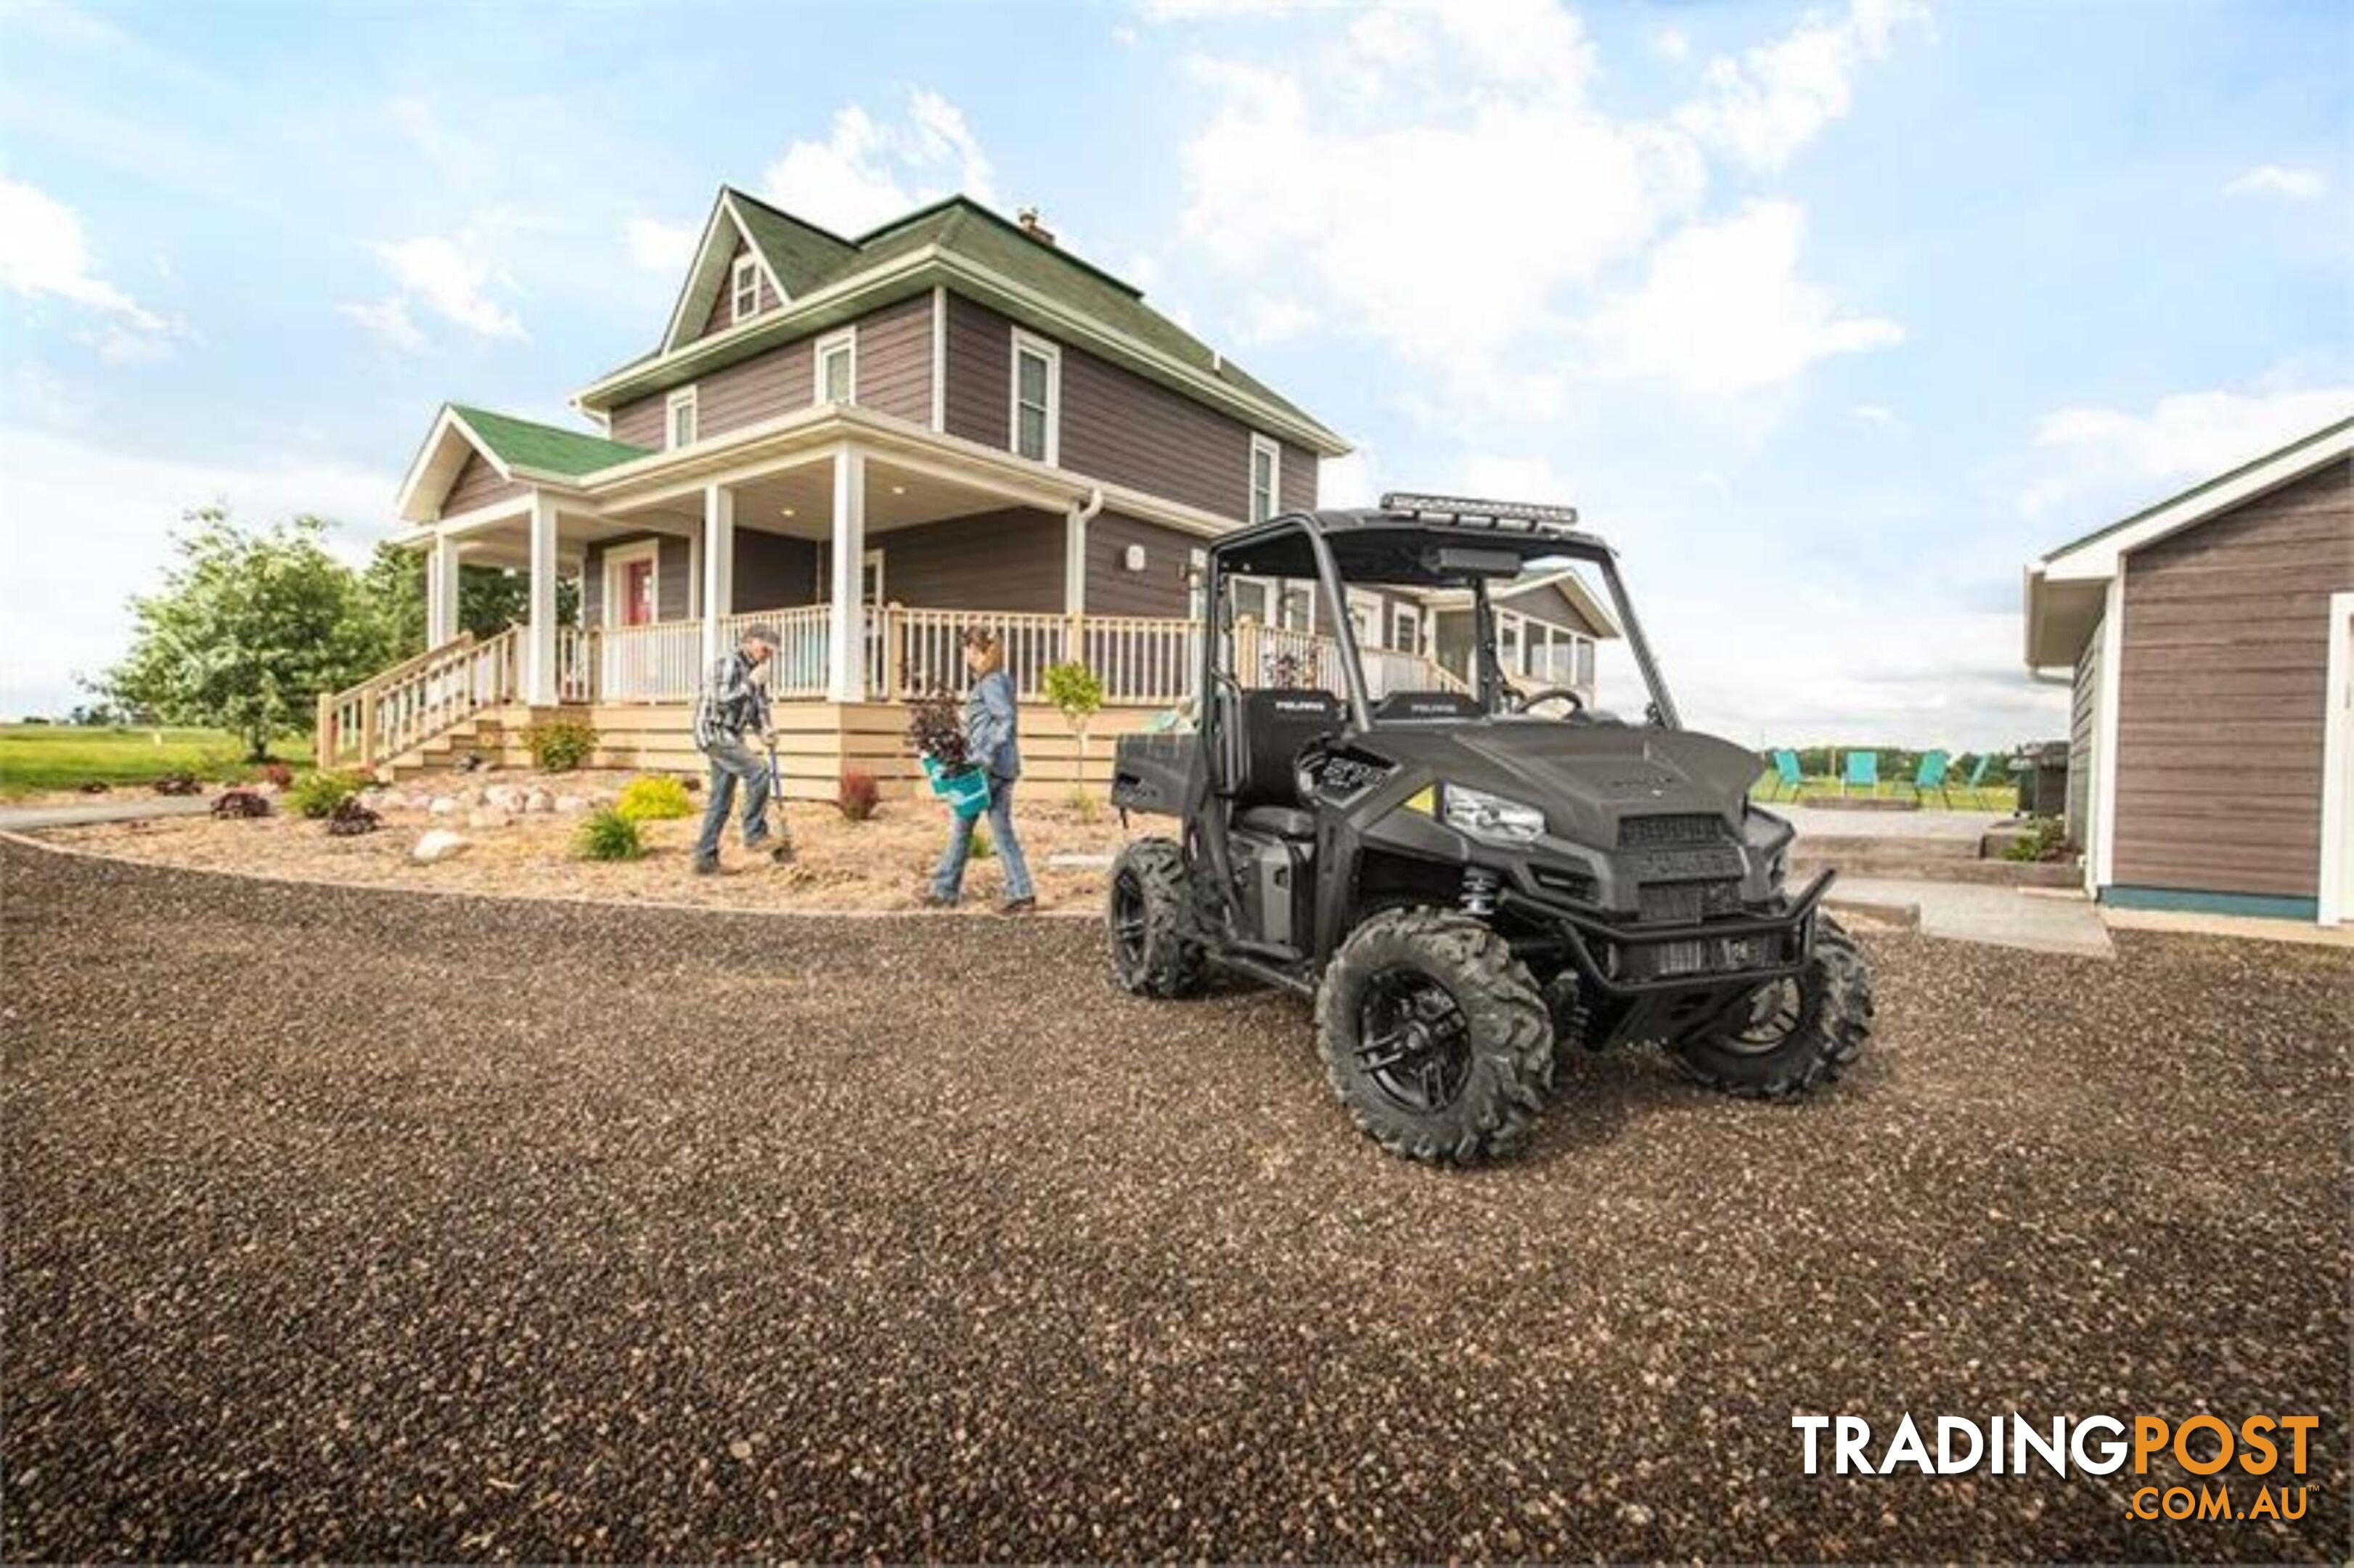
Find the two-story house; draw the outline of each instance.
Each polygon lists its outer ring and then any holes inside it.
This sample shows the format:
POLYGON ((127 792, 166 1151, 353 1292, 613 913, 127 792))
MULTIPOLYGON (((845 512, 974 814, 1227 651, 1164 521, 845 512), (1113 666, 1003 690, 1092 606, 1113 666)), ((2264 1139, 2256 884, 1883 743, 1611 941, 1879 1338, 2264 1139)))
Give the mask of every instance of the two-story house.
MULTIPOLYGON (((1319 462, 1349 450, 1341 438, 1150 306, 1139 291, 1060 247, 1030 214, 1013 223, 963 197, 949 198, 855 238, 839 237, 729 187, 721 189, 656 348, 586 387, 572 400, 597 434, 453 405, 442 408, 402 483, 398 511, 428 564, 429 653, 322 705, 321 755, 371 766, 428 763, 460 750, 512 750, 524 725, 554 709, 586 713, 616 766, 692 767, 687 715, 701 668, 754 620, 777 626, 785 641, 772 673, 796 793, 829 794, 846 763, 903 778, 895 700, 961 682, 955 634, 978 620, 1001 630, 1024 701, 1036 701, 1046 665, 1076 658, 1103 678, 1108 706, 1095 733, 1115 733, 1189 694, 1194 672, 1193 569, 1204 540, 1248 521, 1317 503, 1319 462), (456 610, 460 563, 524 570, 530 585, 526 620, 488 643, 460 636, 456 610), (579 581, 581 625, 557 625, 557 584, 579 581)), ((1439 610, 1383 608, 1370 640, 1396 648, 1383 678, 1435 682, 1439 610)), ((1047 775, 1080 776, 1057 717, 1024 715, 1047 775)), ((1274 585, 1263 611, 1269 625, 1288 625, 1300 599, 1274 585)))

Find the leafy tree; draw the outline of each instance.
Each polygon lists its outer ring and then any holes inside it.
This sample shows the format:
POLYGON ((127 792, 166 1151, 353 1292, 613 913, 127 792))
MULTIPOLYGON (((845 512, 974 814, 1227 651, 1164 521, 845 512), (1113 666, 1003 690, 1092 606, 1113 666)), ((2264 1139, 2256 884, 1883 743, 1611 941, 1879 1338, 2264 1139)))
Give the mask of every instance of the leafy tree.
POLYGON ((107 673, 99 689, 121 707, 153 712, 166 723, 216 726, 241 736, 252 760, 265 759, 274 735, 309 723, 319 694, 351 685, 387 662, 384 630, 362 594, 357 576, 326 551, 322 541, 330 524, 307 514, 260 532, 238 525, 222 507, 185 514, 186 529, 175 536, 180 565, 166 571, 162 592, 131 600, 136 626, 129 654, 107 673))
MULTIPOLYGON (((427 650, 426 555, 416 548, 404 548, 387 542, 379 544, 362 578, 366 598, 387 636, 394 659, 406 658, 427 650)), ((484 640, 525 619, 528 611, 528 575, 505 567, 461 566, 460 572, 460 629, 484 640)), ((558 624, 578 624, 579 588, 576 580, 559 577, 557 595, 558 624)))
POLYGON ((1051 664, 1043 673, 1044 694, 1071 724, 1082 759, 1087 756, 1087 729, 1090 719, 1103 705, 1105 694, 1101 679, 1085 663, 1075 661, 1051 664))

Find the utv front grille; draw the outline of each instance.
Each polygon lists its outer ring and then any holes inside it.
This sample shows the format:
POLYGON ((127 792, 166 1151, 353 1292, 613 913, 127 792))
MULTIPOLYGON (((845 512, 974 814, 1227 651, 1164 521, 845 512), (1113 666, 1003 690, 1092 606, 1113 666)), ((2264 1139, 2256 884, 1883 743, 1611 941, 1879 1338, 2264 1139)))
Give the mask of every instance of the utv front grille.
POLYGON ((1778 933, 1736 938, 1705 938, 1668 942, 1627 944, 1611 952, 1605 966, 1612 980, 1629 982, 1676 979, 1697 975, 1738 973, 1787 963, 1797 950, 1794 938, 1778 933))
POLYGON ((1543 863, 1536 863, 1531 865, 1531 875, 1540 888, 1580 903, 1594 903, 1597 891, 1596 880, 1587 870, 1543 863))
POLYGON ((1740 884, 1737 879, 1730 880, 1659 884, 1638 886, 1638 918, 1645 923, 1687 924, 1741 912, 1740 884))
POLYGON ((1621 849, 1679 848, 1732 842, 1734 837, 1723 820, 1715 814, 1667 814, 1625 817, 1620 820, 1618 842, 1621 849))

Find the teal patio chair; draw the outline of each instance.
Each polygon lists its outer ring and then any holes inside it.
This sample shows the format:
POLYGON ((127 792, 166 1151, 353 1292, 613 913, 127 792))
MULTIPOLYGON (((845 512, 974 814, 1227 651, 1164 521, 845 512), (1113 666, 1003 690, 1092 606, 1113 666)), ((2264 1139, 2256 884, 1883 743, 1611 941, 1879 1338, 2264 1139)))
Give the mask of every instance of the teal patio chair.
POLYGON ((1989 753, 1979 753, 1963 787, 1973 806, 1983 808, 1983 792, 1988 776, 1993 769, 1997 759, 1989 753))
POLYGON ((1803 778, 1797 752, 1789 749, 1776 749, 1770 753, 1774 774, 1771 783, 1774 792, 1768 798, 1796 800, 1800 797, 1803 778))
POLYGON ((1951 758, 1949 753, 1941 748, 1923 753, 1910 785, 1916 799, 1925 800, 1927 792, 1935 791, 1948 810, 1952 806, 1948 780, 1951 758))
POLYGON ((1843 770, 1840 779, 1840 794, 1845 797, 1850 787, 1864 789, 1877 798, 1880 782, 1877 751, 1852 751, 1845 753, 1843 770))

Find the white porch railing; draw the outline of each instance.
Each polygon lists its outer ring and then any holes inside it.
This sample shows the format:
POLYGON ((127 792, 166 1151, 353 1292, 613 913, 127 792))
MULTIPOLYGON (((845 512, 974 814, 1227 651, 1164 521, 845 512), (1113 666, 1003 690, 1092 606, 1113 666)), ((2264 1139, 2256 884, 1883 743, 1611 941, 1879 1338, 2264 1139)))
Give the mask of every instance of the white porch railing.
POLYGON ((766 625, 778 632, 781 641, 769 668, 769 685, 772 697, 822 697, 828 691, 831 640, 830 606, 817 605, 783 609, 747 612, 722 618, 722 646, 731 646, 753 625, 766 625))
POLYGON ((1044 670, 1066 659, 1074 618, 1060 614, 1032 612, 997 613, 904 607, 896 604, 884 607, 871 623, 877 628, 882 658, 869 661, 868 693, 877 698, 920 695, 937 689, 961 691, 967 683, 961 636, 968 627, 985 626, 996 632, 1005 650, 1005 667, 1022 701, 1044 700, 1044 670))
POLYGON ((514 701, 521 684, 521 630, 513 628, 480 644, 468 632, 396 666, 345 692, 320 696, 313 747, 320 767, 369 767, 422 743, 482 708, 514 701))
POLYGON ((595 661, 597 682, 592 700, 607 702, 673 701, 690 696, 697 690, 702 657, 703 622, 697 620, 656 622, 636 626, 599 628, 593 634, 599 653, 595 661))

